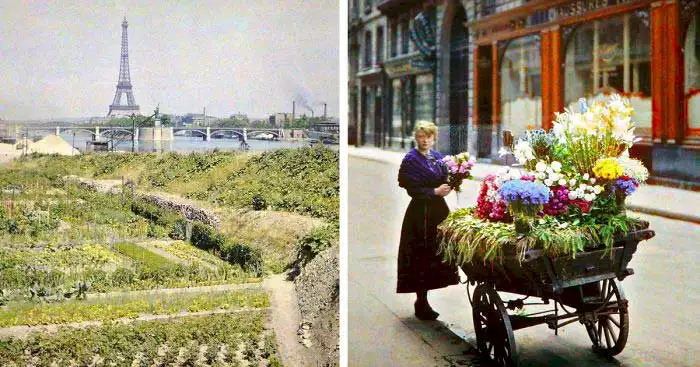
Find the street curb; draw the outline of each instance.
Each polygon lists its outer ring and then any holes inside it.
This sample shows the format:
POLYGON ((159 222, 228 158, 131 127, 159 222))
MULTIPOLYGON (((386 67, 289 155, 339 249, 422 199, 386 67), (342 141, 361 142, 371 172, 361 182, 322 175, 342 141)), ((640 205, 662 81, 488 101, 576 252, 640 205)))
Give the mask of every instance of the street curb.
POLYGON ((658 209, 654 208, 643 207, 635 205, 627 205, 627 210, 656 216, 663 217, 674 220, 689 222, 695 224, 700 224, 700 217, 694 215, 688 214, 677 213, 658 209))
MULTIPOLYGON (((627 207, 628 211, 632 211, 676 220, 688 222, 695 224, 700 224, 700 216, 688 214, 672 212, 660 209, 628 204, 627 207)), ((394 163, 393 159, 389 159, 382 157, 372 156, 361 152, 351 148, 352 149, 348 149, 348 156, 376 162, 390 164, 394 163)), ((473 181, 483 181, 486 177, 477 176, 473 176, 473 181)))

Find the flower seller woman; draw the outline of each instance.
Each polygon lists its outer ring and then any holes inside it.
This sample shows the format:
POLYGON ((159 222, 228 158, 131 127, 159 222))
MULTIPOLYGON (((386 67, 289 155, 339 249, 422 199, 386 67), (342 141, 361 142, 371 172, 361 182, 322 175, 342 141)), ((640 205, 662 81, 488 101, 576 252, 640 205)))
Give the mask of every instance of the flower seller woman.
POLYGON ((406 211, 402 226, 398 259, 398 272, 397 293, 416 293, 417 299, 414 305, 416 317, 422 320, 435 320, 439 314, 432 309, 427 298, 428 290, 441 288, 459 283, 457 267, 445 264, 438 254, 437 227, 450 213, 444 198, 452 190, 447 183, 448 174, 446 166, 442 162, 443 155, 431 149, 435 143, 437 128, 433 122, 417 122, 414 134, 416 146, 406 154, 400 166, 398 179, 400 187, 404 188, 412 199, 406 211))

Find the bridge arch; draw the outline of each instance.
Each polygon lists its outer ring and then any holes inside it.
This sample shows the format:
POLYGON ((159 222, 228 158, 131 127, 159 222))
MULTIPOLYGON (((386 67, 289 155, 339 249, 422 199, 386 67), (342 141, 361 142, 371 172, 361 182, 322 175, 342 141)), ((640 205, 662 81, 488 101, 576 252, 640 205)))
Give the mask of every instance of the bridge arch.
MULTIPOLYGON (((231 132, 232 134, 236 136, 240 139, 242 139, 244 135, 242 130, 234 129, 214 129, 216 130, 211 130, 210 134, 212 137, 216 135, 219 135, 223 134, 227 132, 231 132)), ((249 133, 246 135, 250 135, 249 133)))
POLYGON ((256 136, 262 134, 270 134, 274 136, 276 138, 280 138, 280 131, 278 130, 248 130, 246 134, 250 137, 256 136))
POLYGON ((202 137, 206 137, 207 136, 206 132, 201 129, 183 128, 179 128, 181 129, 173 129, 173 134, 179 133, 182 132, 188 132, 200 134, 202 137))

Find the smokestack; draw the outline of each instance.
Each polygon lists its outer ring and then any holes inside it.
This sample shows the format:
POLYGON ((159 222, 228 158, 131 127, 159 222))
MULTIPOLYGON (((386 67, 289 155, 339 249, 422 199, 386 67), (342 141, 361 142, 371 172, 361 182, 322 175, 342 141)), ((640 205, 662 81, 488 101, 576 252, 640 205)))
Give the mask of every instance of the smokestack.
POLYGON ((324 104, 324 110, 323 119, 325 120, 327 117, 327 105, 324 101, 323 106, 324 104))
POLYGON ((292 120, 291 123, 294 124, 295 120, 295 101, 293 100, 292 116, 292 120))

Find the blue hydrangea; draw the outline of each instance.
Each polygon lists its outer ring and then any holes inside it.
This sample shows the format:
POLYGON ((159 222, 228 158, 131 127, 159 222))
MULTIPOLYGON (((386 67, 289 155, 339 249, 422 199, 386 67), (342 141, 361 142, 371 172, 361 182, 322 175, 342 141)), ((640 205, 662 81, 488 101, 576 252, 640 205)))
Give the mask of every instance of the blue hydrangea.
POLYGON ((618 178, 615 182, 612 187, 614 191, 624 191, 625 195, 628 196, 635 192, 639 184, 637 180, 632 178, 618 178))
POLYGON ((550 189, 543 184, 518 179, 508 181, 501 186, 498 191, 499 194, 508 205, 514 202, 524 205, 538 205, 548 203, 550 198, 550 189))

